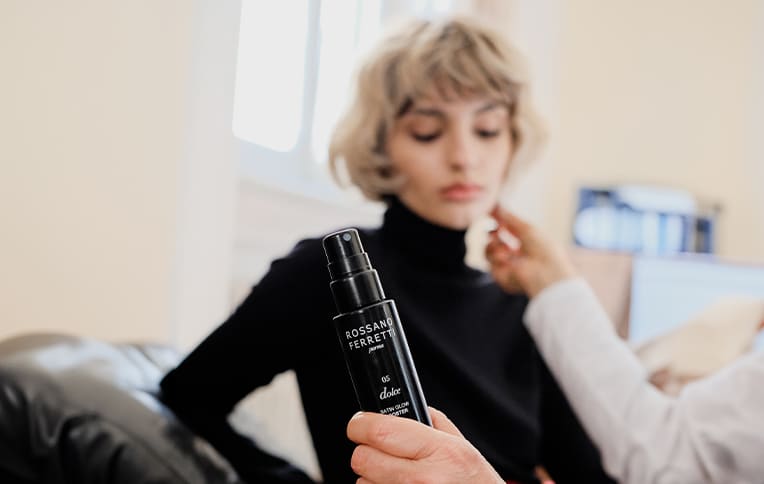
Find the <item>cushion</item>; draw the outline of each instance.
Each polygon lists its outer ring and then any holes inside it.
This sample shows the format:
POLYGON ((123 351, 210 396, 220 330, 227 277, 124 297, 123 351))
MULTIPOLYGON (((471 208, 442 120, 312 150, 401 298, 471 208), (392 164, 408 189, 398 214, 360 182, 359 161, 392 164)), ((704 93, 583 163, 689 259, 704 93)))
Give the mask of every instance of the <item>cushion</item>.
POLYGON ((151 344, 114 344, 90 339, 58 334, 31 334, 0 342, 0 483, 122 483, 126 484, 195 483, 237 483, 242 482, 227 462, 208 444, 186 428, 158 398, 158 380, 180 360, 180 354, 172 348, 151 344))

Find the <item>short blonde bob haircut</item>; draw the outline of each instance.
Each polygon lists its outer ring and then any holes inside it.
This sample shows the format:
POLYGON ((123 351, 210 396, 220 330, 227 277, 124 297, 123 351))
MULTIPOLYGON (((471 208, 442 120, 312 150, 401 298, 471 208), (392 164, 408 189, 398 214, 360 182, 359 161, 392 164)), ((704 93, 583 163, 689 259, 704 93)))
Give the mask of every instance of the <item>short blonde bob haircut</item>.
POLYGON ((386 137, 397 117, 404 113, 414 101, 433 88, 445 98, 450 92, 460 96, 485 95, 504 102, 509 109, 513 151, 509 172, 515 173, 534 159, 545 138, 544 130, 531 104, 524 58, 496 33, 475 19, 461 15, 437 20, 413 20, 399 26, 382 39, 360 67, 353 99, 336 126, 329 146, 329 161, 333 176, 342 184, 346 177, 370 200, 382 200, 385 195, 394 194, 404 181, 395 172, 385 152, 386 137), (343 162, 347 176, 340 175, 343 162))

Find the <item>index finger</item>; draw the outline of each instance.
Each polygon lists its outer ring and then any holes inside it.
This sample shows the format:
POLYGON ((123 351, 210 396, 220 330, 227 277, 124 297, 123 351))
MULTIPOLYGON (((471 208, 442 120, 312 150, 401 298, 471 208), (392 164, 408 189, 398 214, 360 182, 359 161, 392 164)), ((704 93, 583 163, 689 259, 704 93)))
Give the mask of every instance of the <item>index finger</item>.
POLYGON ((437 447, 437 440, 439 436, 451 436, 411 419, 369 412, 361 412, 353 416, 347 426, 347 435, 349 439, 358 444, 364 444, 382 451, 390 455, 411 459, 415 459, 432 454, 437 447))
POLYGON ((530 235, 532 231, 532 226, 527 222, 513 213, 497 205, 491 212, 492 217, 496 220, 499 225, 505 228, 522 242, 526 240, 530 235))

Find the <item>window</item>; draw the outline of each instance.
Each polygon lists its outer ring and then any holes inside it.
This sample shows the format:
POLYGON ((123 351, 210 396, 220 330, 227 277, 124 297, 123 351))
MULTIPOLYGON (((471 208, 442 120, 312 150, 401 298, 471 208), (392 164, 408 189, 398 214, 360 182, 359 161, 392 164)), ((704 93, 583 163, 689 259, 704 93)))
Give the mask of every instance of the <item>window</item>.
POLYGON ((377 37, 386 18, 404 14, 431 15, 446 12, 452 8, 454 0, 294 0, 278 2, 259 0, 242 0, 233 126, 234 135, 241 140, 242 166, 244 175, 288 189, 311 193, 332 189, 324 180, 329 139, 335 123, 349 99, 352 75, 359 56, 377 37))
POLYGON ((322 2, 320 21, 321 44, 319 54, 319 73, 316 88, 316 104, 314 120, 312 127, 311 151, 313 161, 325 162, 331 131, 347 100, 347 94, 352 88, 351 84, 352 72, 359 53, 372 41, 377 37, 381 22, 381 0, 353 1, 331 0, 322 2), (353 8, 347 8, 349 3, 353 8))
POLYGON ((239 138, 275 151, 286 152, 292 150, 296 144, 303 115, 303 98, 305 87, 305 54, 308 40, 309 6, 307 2, 260 2, 244 1, 242 7, 236 82, 236 101, 234 105, 234 134, 239 138), (294 27, 289 29, 284 28, 287 24, 294 27))

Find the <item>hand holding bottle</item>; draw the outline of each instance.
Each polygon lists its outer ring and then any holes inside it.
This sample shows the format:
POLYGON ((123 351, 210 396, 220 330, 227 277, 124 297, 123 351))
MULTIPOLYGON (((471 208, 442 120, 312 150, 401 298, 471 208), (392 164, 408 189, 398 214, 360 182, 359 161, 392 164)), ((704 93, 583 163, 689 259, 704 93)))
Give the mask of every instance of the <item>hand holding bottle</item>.
POLYGON ((498 223, 498 228, 491 233, 490 241, 486 247, 486 257, 489 262, 492 275, 502 289, 512 293, 524 292, 530 297, 534 297, 545 288, 565 279, 574 277, 578 274, 563 249, 550 241, 534 227, 510 212, 497 207, 491 214, 498 223), (514 248, 503 237, 508 231, 517 241, 518 245, 514 248))
POLYGON ((457 428, 443 413, 431 408, 429 412, 433 423, 433 427, 408 419, 368 412, 360 412, 351 419, 347 428, 347 436, 358 445, 352 455, 351 466, 360 477, 357 483, 370 484, 391 484, 415 482, 427 482, 471 484, 505 483, 474 446, 465 439, 457 428))

